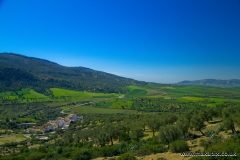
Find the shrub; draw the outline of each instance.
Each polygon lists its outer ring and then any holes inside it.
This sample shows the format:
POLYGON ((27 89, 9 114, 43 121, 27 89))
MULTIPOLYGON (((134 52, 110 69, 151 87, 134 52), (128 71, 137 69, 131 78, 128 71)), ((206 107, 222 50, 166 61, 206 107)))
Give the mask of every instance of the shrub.
POLYGON ((75 160, 91 160, 92 156, 91 156, 90 152, 86 151, 87 150, 77 149, 79 150, 75 150, 72 154, 72 159, 75 160))
POLYGON ((128 153, 124 153, 126 154, 123 154, 119 157, 115 160, 136 160, 138 159, 134 156, 128 153))
POLYGON ((165 145, 161 144, 149 144, 145 146, 150 149, 152 153, 156 154, 157 153, 162 153, 167 151, 167 147, 166 149, 165 145))
POLYGON ((42 153, 34 152, 36 153, 32 153, 25 159, 30 160, 38 160, 42 159, 46 157, 46 154, 42 153))
POLYGON ((142 147, 138 149, 135 153, 136 156, 142 156, 149 155, 153 152, 148 148, 146 147, 142 147))
POLYGON ((173 142, 170 144, 170 150, 175 153, 177 153, 187 151, 189 150, 189 148, 187 144, 188 143, 182 140, 177 140, 173 142))

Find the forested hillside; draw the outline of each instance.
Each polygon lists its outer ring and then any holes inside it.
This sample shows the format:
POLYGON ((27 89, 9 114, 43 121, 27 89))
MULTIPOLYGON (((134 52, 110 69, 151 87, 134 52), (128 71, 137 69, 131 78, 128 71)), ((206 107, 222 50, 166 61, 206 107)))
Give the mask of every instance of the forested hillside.
POLYGON ((11 53, 1 53, 0 56, 1 71, 0 78, 5 80, 1 84, 1 91, 6 91, 7 87, 11 88, 11 90, 19 90, 19 88, 27 88, 25 87, 35 88, 40 85, 42 86, 41 92, 43 93, 45 89, 56 87, 68 89, 81 90, 91 91, 96 92, 104 92, 127 93, 125 86, 133 84, 141 85, 145 85, 145 82, 142 82, 127 78, 120 77, 115 75, 82 67, 66 67, 46 60, 30 57, 20 55, 11 53), (18 84, 14 83, 9 83, 17 80, 19 81, 18 84), (27 84, 23 82, 28 82, 27 84))

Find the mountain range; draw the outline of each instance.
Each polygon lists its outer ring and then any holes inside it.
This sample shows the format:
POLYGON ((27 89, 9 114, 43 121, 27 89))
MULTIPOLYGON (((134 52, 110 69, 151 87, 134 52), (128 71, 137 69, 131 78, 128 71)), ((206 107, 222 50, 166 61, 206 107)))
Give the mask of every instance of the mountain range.
POLYGON ((180 85, 190 85, 203 86, 218 87, 240 87, 240 80, 238 79, 223 80, 213 79, 203 79, 203 80, 187 81, 183 81, 175 84, 180 85))

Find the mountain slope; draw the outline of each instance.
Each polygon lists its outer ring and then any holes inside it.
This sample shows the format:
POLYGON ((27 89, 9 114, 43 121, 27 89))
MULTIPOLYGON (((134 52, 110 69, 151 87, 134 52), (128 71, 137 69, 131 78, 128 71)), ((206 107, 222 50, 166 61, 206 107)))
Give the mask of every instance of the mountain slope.
MULTIPOLYGON (((138 81, 131 79, 118 76, 111 74, 82 67, 66 67, 46 60, 30 57, 25 56, 11 53, 0 53, 0 63, 2 68, 9 69, 17 69, 27 74, 32 76, 36 78, 31 80, 41 85, 46 88, 55 87, 70 89, 91 91, 98 92, 117 92, 124 93, 127 91, 125 86, 133 84, 141 85, 145 85, 145 82, 138 81)), ((22 79, 19 77, 19 82, 22 79)))
POLYGON ((208 79, 204 79, 204 80, 187 81, 183 81, 176 84, 179 85, 197 85, 204 86, 219 87, 240 87, 240 80, 236 79, 226 80, 208 79))

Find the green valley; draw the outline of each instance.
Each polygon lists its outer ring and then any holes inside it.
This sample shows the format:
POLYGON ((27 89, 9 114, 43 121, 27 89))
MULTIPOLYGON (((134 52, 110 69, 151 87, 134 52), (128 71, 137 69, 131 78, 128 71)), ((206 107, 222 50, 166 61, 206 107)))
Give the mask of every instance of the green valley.
MULTIPOLYGON (((137 81, 85 68, 66 67, 50 62, 13 54, 9 56, 3 53, 0 57, 0 61, 4 66, 0 67, 0 149, 0 159, 30 159, 79 159, 83 160, 98 159, 140 159, 179 159, 182 152, 225 152, 240 154, 239 147, 233 143, 239 141, 240 125, 240 88, 234 87, 223 88, 207 86, 171 84, 160 84, 137 81), (9 67, 10 61, 15 62, 18 58, 20 63, 9 67), (70 120, 74 116, 80 119, 70 120), (66 127, 59 127, 64 123, 66 127)), ((186 156, 183 159, 197 159, 186 156)))

